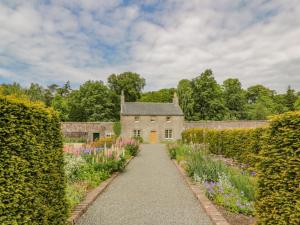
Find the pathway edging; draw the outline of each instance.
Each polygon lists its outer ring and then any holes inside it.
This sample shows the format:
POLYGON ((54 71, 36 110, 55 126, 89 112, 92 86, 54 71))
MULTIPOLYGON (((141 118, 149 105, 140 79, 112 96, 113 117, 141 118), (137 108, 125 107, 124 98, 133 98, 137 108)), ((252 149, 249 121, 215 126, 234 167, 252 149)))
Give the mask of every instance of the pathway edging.
POLYGON ((209 217, 214 225, 230 225, 220 212, 217 209, 213 204, 205 195, 199 187, 193 183, 191 178, 187 175, 186 171, 175 161, 177 160, 172 160, 174 164, 194 194, 197 198, 200 203, 201 206, 209 217))
MULTIPOLYGON (((112 182, 120 173, 121 172, 116 172, 112 174, 110 178, 102 182, 101 183, 99 186, 92 190, 87 193, 83 201, 76 205, 72 211, 70 216, 67 221, 67 224, 70 225, 75 225, 76 223, 82 215, 86 212, 89 207, 97 198, 112 182)), ((132 156, 126 163, 125 166, 126 167, 133 158, 132 156)))

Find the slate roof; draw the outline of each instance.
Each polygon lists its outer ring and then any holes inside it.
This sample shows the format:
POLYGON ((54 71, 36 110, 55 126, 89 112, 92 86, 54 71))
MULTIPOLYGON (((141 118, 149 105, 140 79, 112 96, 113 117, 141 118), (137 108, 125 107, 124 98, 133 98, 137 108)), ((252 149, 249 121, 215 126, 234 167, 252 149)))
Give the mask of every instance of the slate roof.
POLYGON ((182 116, 184 115, 181 109, 177 104, 171 103, 151 103, 131 102, 126 102, 122 104, 122 115, 143 115, 156 116, 160 115, 171 116, 182 116))

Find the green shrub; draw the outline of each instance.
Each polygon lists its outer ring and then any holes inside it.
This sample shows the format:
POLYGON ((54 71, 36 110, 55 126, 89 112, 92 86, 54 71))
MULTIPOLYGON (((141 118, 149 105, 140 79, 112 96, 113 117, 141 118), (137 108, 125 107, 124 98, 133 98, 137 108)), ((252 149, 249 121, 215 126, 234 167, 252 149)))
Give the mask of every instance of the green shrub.
POLYGON ((62 138, 58 116, 51 109, 46 109, 41 105, 11 98, 0 97, 0 224, 6 225, 10 224, 29 224, 33 225, 48 224, 58 225, 65 224, 67 217, 67 203, 65 193, 66 186, 64 170, 64 165, 62 143, 62 138))
POLYGON ((118 122, 114 122, 113 127, 114 135, 115 133, 116 137, 119 137, 121 133, 121 128, 122 130, 120 121, 116 121, 118 122))
POLYGON ((139 145, 136 143, 128 143, 130 144, 126 144, 125 147, 125 151, 130 152, 128 153, 132 156, 136 156, 139 150, 139 145))
POLYGON ((300 138, 300 111, 295 112, 291 112, 276 116, 271 121, 270 128, 268 132, 265 144, 259 154, 261 158, 258 168, 258 194, 256 208, 259 220, 259 224, 264 224, 269 225, 273 224, 294 225, 300 225, 300 138))

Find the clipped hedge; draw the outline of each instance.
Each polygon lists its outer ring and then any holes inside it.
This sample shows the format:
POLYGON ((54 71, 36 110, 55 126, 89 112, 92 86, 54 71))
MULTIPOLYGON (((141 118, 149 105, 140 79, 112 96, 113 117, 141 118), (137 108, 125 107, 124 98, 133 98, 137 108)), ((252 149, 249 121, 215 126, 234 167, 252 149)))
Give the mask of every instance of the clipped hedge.
POLYGON ((194 128, 186 130, 182 134, 182 139, 184 143, 208 144, 208 148, 211 153, 225 155, 223 156, 233 158, 241 162, 254 166, 257 161, 258 153, 262 146, 265 128, 248 129, 222 129, 224 130, 211 129, 194 128))
POLYGON ((290 112, 277 116, 272 119, 265 143, 263 148, 259 153, 261 159, 258 167, 259 171, 258 176, 259 180, 258 185, 258 200, 256 206, 259 222, 259 224, 268 225, 278 224, 285 225, 300 225, 300 111, 297 112, 290 112))
POLYGON ((6 225, 27 224, 34 225, 49 224, 58 225, 66 223, 67 213, 67 207, 65 197, 65 189, 66 185, 65 181, 62 145, 62 139, 59 120, 57 116, 53 111, 46 109, 41 105, 11 98, 0 97, 0 224, 6 225))

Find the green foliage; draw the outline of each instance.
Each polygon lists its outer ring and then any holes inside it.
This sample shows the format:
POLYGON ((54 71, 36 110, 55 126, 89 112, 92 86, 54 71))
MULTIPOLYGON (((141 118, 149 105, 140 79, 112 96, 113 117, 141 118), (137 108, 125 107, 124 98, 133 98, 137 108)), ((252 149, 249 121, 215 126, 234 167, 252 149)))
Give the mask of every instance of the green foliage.
POLYGON ((223 83, 223 97, 225 102, 225 106, 229 109, 230 112, 229 117, 232 119, 244 119, 246 115, 245 114, 245 107, 247 102, 246 100, 245 91, 242 89, 240 81, 237 79, 233 79, 232 78, 225 80, 223 83))
POLYGON ((53 111, 46 109, 40 104, 35 104, 11 98, 0 97, 0 224, 30 224, 34 225, 47 224, 65 224, 67 216, 67 202, 65 196, 65 191, 66 185, 64 171, 64 166, 62 144, 62 138, 60 130, 60 124, 57 116, 53 111))
POLYGON ((214 78, 212 70, 205 70, 201 75, 193 79, 191 85, 193 90, 194 108, 194 113, 195 111, 194 118, 197 120, 209 120, 207 119, 216 120, 222 120, 225 116, 226 112, 226 108, 223 101, 221 88, 218 84, 214 78))
POLYGON ((122 129, 120 121, 116 121, 118 122, 114 122, 113 127, 114 135, 115 133, 116 137, 119 137, 121 135, 121 131, 122 129))
POLYGON ((206 189, 208 197, 218 204, 223 206, 233 212, 238 212, 246 214, 253 214, 253 205, 252 203, 255 199, 255 194, 256 182, 248 173, 239 171, 239 169, 230 167, 218 160, 213 159, 204 148, 200 147, 193 148, 187 145, 170 145, 169 152, 171 158, 176 158, 177 161, 182 161, 185 163, 185 167, 189 175, 197 181, 203 183, 206 189))
POLYGON ((125 145, 125 151, 126 151, 132 156, 136 156, 138 153, 139 149, 139 145, 136 143, 129 143, 125 145))
POLYGON ((70 94, 69 98, 69 105, 70 109, 69 120, 74 121, 81 121, 79 122, 88 121, 110 121, 115 120, 118 116, 118 112, 116 109, 116 105, 114 101, 114 93, 106 86, 100 81, 88 81, 84 83, 84 84, 80 86, 79 90, 74 91, 70 94))
POLYGON ((269 130, 262 149, 259 153, 261 159, 258 166, 259 177, 258 188, 258 200, 256 206, 256 208, 259 220, 259 224, 277 224, 296 225, 300 224, 300 185, 299 187, 300 176, 300 111, 295 112, 289 112, 272 118, 269 130))
POLYGON ((294 106, 296 110, 300 110, 300 94, 295 102, 294 106))
POLYGON ((185 119, 190 120, 194 119, 193 118, 194 112, 194 106, 193 91, 191 83, 191 81, 184 79, 179 82, 177 86, 177 90, 179 102, 179 104, 184 113, 185 117, 185 119))
POLYGON ((139 74, 130 72, 125 72, 118 75, 113 74, 108 77, 108 85, 111 90, 115 92, 116 95, 120 96, 122 91, 124 91, 125 99, 126 101, 133 102, 137 101, 140 97, 141 96, 141 92, 145 85, 145 79, 140 76, 139 74))
POLYGON ((157 91, 153 91, 142 93, 141 98, 138 100, 141 102, 164 102, 168 103, 172 102, 173 98, 173 97, 175 90, 174 88, 169 88, 171 89, 161 89, 157 91))

